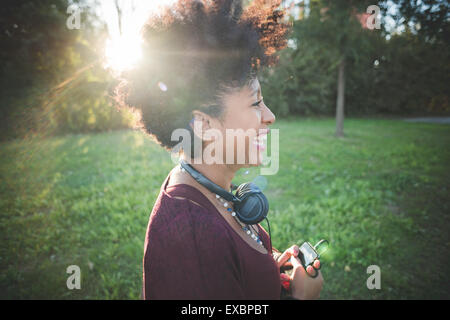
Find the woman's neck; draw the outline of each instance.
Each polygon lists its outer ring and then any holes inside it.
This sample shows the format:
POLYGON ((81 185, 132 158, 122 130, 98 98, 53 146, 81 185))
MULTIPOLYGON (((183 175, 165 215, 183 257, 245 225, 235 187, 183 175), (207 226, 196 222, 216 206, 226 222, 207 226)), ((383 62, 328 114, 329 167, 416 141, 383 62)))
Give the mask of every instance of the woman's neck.
POLYGON ((236 165, 218 164, 204 164, 206 163, 197 164, 193 161, 188 161, 184 159, 186 162, 190 163, 192 167, 203 175, 210 180, 219 186, 228 191, 230 191, 230 187, 233 179, 236 173, 239 169, 236 165))

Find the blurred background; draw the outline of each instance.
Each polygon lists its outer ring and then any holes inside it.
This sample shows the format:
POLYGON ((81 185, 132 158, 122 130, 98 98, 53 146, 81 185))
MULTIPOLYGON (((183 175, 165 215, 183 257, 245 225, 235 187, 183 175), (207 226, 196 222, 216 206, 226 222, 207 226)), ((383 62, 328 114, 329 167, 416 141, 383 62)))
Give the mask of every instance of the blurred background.
MULTIPOLYGON (((302 241, 316 242, 322 238, 328 238, 332 246, 323 258, 325 285, 321 297, 328 299, 449 299, 449 195, 450 125, 449 85, 450 65, 449 36, 449 2, 444 0, 335 1, 327 0, 286 0, 280 5, 288 10, 287 21, 294 23, 287 48, 280 52, 279 64, 263 72, 259 77, 265 101, 278 119, 273 127, 280 129, 280 169, 276 175, 264 177, 264 191, 269 198, 273 244, 279 251, 302 241), (367 288, 367 267, 378 264, 381 271, 381 289, 367 288)), ((117 107, 113 97, 118 75, 140 59, 139 30, 148 16, 174 1, 102 0, 8 0, 2 2, 0 18, 0 180, 0 299, 139 299, 141 290, 143 245, 148 218, 162 182, 173 165, 169 154, 135 128, 140 116, 132 110, 117 107), (81 289, 69 290, 66 285, 68 265, 78 265, 81 270, 81 289)), ((255 170, 244 170, 236 176, 235 184, 261 178, 255 170)))

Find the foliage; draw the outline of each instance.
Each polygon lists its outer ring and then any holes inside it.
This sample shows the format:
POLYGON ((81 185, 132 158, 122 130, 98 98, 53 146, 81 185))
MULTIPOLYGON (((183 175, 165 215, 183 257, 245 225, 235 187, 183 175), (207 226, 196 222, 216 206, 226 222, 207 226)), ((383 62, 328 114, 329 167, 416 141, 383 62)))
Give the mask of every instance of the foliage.
MULTIPOLYGON (((302 114, 306 115, 315 114, 333 115, 335 111, 337 76, 337 67, 340 57, 346 57, 346 103, 345 110, 347 115, 380 114, 432 114, 450 112, 449 98, 446 87, 450 80, 450 51, 448 47, 448 29, 448 21, 443 21, 442 16, 449 12, 441 7, 419 13, 419 18, 415 17, 407 10, 400 10, 397 15, 403 17, 403 24, 420 19, 422 25, 429 21, 428 27, 415 32, 409 30, 396 34, 384 29, 366 29, 362 27, 357 14, 365 12, 368 2, 334 1, 311 1, 310 15, 302 15, 300 19, 295 21, 290 47, 281 53, 280 63, 278 67, 267 71, 262 77, 263 93, 268 105, 277 115, 302 114), (436 34, 434 38, 429 34, 436 34)), ((377 4, 383 9, 383 15, 386 19, 388 5, 381 1, 377 4)))
MULTIPOLYGON (((450 112, 450 107, 447 87, 450 80, 450 51, 445 49, 442 45, 424 42, 408 31, 400 35, 395 35, 382 46, 382 50, 375 59, 379 64, 370 68, 367 75, 355 75, 351 76, 352 81, 361 81, 353 88, 357 89, 363 87, 370 106, 380 113, 403 114, 428 114, 450 112), (371 83, 367 81, 371 79, 371 83)), ((350 93, 358 95, 356 90, 350 93)), ((362 103, 361 99, 357 102, 362 103)))
POLYGON ((87 9, 85 1, 49 0, 38 1, 24 0, 2 2, 0 21, 2 48, 0 58, 3 62, 0 71, 0 111, 2 115, 0 119, 0 135, 2 139, 22 137, 33 132, 41 134, 55 134, 69 132, 81 132, 130 127, 130 114, 123 110, 116 112, 111 108, 112 102, 108 97, 107 89, 112 79, 101 67, 99 60, 101 49, 105 43, 99 39, 105 39, 106 31, 93 12, 87 9), (69 3, 76 3, 82 9, 81 22, 81 29, 67 29, 66 22, 68 17, 67 10, 69 3))
POLYGON ((439 43, 446 44, 448 49, 449 42, 448 44, 450 29, 450 6, 448 0, 392 0, 383 2, 383 6, 386 10, 390 4, 394 3, 397 9, 397 13, 392 16, 395 20, 397 25, 409 30, 414 33, 423 41, 434 43, 439 43))

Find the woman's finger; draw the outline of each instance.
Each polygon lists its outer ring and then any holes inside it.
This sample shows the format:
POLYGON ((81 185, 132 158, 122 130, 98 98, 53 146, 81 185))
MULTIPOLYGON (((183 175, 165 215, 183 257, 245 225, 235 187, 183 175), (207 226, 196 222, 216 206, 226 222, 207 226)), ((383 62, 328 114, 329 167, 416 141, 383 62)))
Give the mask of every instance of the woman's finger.
POLYGON ((315 276, 317 271, 310 265, 308 265, 306 269, 306 271, 309 275, 313 277, 315 276))
POLYGON ((283 281, 287 281, 291 280, 291 278, 288 274, 284 273, 280 273, 280 279, 283 281))
POLYGON ((289 259, 292 256, 297 256, 299 252, 299 249, 297 245, 294 245, 290 247, 290 248, 283 252, 283 254, 279 257, 277 261, 278 267, 280 267, 284 265, 289 259))
POLYGON ((285 264, 289 259, 291 255, 292 254, 288 251, 284 251, 278 259, 277 262, 279 268, 285 264))
POLYGON ((290 260, 294 268, 295 272, 299 272, 304 274, 308 273, 309 275, 313 277, 317 275, 315 274, 320 271, 314 269, 313 266, 309 265, 306 267, 306 271, 305 269, 298 258, 292 256, 290 260))
POLYGON ((290 284, 291 280, 290 276, 284 273, 281 273, 280 276, 281 283, 285 290, 290 291, 290 284))
POLYGON ((293 266, 294 273, 295 272, 306 273, 306 272, 303 266, 300 261, 297 257, 291 256, 290 261, 293 266))
POLYGON ((316 259, 313 264, 314 268, 316 269, 320 269, 320 265, 321 265, 319 260, 317 259, 316 259))

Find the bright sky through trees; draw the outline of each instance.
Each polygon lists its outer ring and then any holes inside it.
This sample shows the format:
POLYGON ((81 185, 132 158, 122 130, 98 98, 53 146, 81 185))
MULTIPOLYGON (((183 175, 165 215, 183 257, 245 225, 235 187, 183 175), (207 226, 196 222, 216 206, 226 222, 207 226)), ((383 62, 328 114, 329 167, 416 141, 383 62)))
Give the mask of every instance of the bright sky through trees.
POLYGON ((105 49, 106 64, 113 69, 120 71, 131 67, 137 62, 140 57, 140 48, 139 31, 151 13, 160 10, 160 6, 170 5, 175 0, 161 0, 157 1, 139 0, 119 0, 115 1, 109 0, 100 0, 97 12, 100 18, 106 22, 108 28, 109 36, 105 49), (116 2, 121 13, 119 22, 119 15, 116 2))

